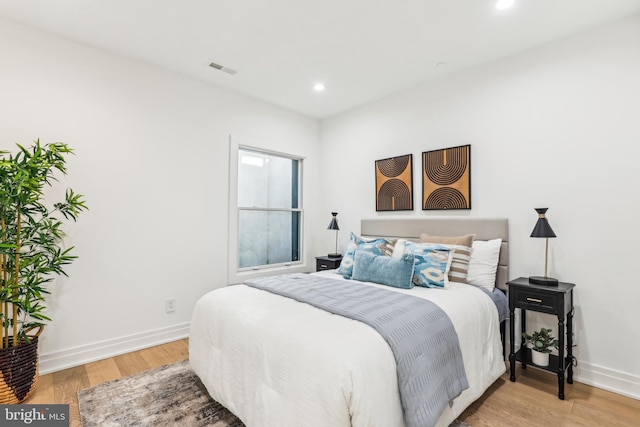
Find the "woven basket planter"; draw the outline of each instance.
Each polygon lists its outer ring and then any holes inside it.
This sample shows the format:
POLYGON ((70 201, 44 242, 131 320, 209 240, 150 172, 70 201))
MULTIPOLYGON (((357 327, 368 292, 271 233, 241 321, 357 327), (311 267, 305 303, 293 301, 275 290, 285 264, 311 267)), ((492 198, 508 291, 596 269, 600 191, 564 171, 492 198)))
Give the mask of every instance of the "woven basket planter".
POLYGON ((35 392, 37 385, 39 376, 38 355, 38 334, 32 338, 30 343, 21 343, 14 347, 0 349, 0 404, 15 404, 23 402, 27 399, 35 392))

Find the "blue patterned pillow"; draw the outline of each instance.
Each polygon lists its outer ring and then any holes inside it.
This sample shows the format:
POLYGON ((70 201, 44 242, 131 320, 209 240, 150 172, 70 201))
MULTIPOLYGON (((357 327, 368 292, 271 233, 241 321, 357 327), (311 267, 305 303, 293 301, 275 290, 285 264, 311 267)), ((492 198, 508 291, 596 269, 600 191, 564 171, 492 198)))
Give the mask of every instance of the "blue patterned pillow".
POLYGON ((355 280, 372 282, 405 289, 409 289, 413 287, 412 281, 414 265, 414 255, 410 254, 404 254, 399 258, 392 258, 388 256, 380 255, 375 255, 365 250, 355 250, 355 261, 352 278, 355 280))
POLYGON ((413 285, 434 288, 443 288, 447 286, 448 282, 447 278, 448 270, 451 264, 451 250, 445 246, 430 244, 407 242, 405 244, 404 254, 408 253, 413 254, 415 258, 413 274, 413 285))
POLYGON ((338 273, 343 275, 345 278, 350 279, 352 275, 353 268, 355 261, 355 250, 365 250, 375 255, 385 255, 389 243, 388 239, 380 238, 368 240, 356 235, 352 231, 350 234, 350 240, 338 270, 338 273))

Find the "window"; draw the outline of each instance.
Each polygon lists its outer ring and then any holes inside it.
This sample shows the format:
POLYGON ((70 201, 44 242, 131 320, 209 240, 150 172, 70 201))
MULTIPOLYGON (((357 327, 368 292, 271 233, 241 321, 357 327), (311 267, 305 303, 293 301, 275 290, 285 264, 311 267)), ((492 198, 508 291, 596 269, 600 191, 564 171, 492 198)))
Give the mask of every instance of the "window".
POLYGON ((302 219, 303 215, 301 193, 302 159, 291 155, 273 152, 234 143, 232 138, 231 156, 230 203, 230 283, 241 281, 242 273, 247 273, 285 268, 302 265, 302 219))

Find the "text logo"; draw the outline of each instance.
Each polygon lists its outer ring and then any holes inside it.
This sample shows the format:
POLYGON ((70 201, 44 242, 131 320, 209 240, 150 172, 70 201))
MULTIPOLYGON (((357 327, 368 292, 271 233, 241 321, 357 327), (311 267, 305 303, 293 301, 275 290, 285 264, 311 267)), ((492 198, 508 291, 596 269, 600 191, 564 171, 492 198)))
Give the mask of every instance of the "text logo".
POLYGON ((4 427, 17 426, 60 427, 69 427, 69 405, 35 405, 21 404, 19 405, 0 405, 0 425, 4 427))

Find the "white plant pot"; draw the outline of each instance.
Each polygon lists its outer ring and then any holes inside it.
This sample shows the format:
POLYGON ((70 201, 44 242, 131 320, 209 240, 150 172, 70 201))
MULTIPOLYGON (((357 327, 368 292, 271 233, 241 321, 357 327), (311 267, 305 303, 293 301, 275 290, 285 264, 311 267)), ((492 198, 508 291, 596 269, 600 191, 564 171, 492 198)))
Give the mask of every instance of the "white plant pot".
POLYGON ((549 353, 543 353, 532 349, 531 352, 532 363, 538 366, 545 367, 549 366, 549 353))

